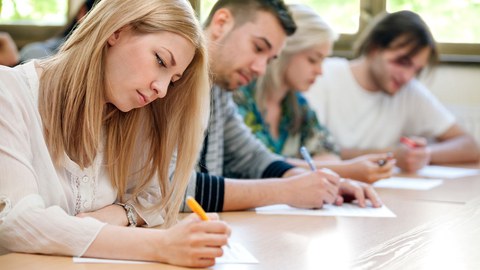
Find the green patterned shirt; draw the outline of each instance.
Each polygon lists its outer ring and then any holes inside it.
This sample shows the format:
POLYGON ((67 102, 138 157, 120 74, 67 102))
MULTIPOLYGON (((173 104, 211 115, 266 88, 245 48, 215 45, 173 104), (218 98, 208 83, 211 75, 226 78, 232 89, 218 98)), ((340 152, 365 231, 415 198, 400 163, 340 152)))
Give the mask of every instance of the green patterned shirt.
POLYGON ((312 156, 330 153, 339 154, 339 148, 335 143, 328 129, 320 124, 315 113, 309 106, 307 101, 299 92, 295 93, 296 102, 298 103, 302 117, 302 121, 300 131, 295 134, 290 134, 289 129, 289 125, 292 118, 292 111, 287 104, 286 99, 281 102, 282 113, 279 125, 279 134, 278 138, 273 138, 270 132, 268 124, 264 120, 255 100, 255 87, 256 81, 237 90, 234 96, 234 100, 237 104, 239 113, 243 116, 245 122, 250 128, 253 134, 259 139, 273 152, 288 157, 302 158, 299 150, 302 145, 306 147, 309 152, 312 156))

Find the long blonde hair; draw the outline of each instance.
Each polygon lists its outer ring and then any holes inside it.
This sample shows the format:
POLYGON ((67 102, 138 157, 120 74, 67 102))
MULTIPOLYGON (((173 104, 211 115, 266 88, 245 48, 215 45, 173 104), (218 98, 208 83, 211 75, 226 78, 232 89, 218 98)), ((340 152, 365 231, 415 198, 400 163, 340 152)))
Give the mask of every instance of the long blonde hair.
MULTIPOLYGON (((287 38, 285 47, 282 50, 278 58, 271 62, 268 66, 265 75, 259 77, 255 89, 255 98, 260 110, 265 112, 265 98, 268 93, 276 91, 280 86, 284 79, 283 77, 292 56, 318 44, 327 43, 332 43, 336 40, 338 36, 326 22, 312 9, 305 5, 296 4, 288 5, 297 26, 297 29, 295 33, 287 38)), ((294 134, 299 130, 301 123, 302 116, 297 104, 294 92, 289 91, 286 98, 289 105, 293 112, 293 120, 290 124, 289 130, 294 134)))
POLYGON ((192 8, 186 0, 102 0, 86 17, 61 48, 58 54, 39 63, 43 70, 40 82, 39 108, 44 126, 45 138, 55 165, 61 164, 64 152, 82 168, 90 166, 100 150, 100 145, 104 144, 105 162, 113 186, 118 189, 117 198, 122 201, 128 185, 134 182, 133 197, 145 190, 154 176, 157 176, 161 189, 162 201, 156 205, 155 210, 165 211, 166 226, 175 223, 187 184, 197 160, 209 114, 210 86, 205 42, 201 27, 195 16, 192 8), (140 34, 166 31, 181 35, 192 43, 196 49, 194 57, 181 79, 170 88, 166 97, 159 99, 144 107, 125 113, 105 101, 106 86, 105 75, 105 61, 107 49, 107 39, 117 30, 127 25, 140 34), (176 150, 177 156, 174 178, 169 180, 169 164, 176 150))

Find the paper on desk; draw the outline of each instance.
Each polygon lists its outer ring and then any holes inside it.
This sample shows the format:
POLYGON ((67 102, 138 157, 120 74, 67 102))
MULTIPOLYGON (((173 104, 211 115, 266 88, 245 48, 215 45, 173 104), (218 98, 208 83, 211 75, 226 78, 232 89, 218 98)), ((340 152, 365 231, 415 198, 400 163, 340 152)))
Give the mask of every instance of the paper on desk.
MULTIPOLYGON (((244 264, 259 263, 257 259, 242 245, 238 243, 229 243, 229 247, 223 246, 224 255, 221 257, 216 259, 216 264, 244 264)), ((78 257, 73 257, 73 263, 80 263, 117 264, 147 264, 153 262, 141 261, 120 260, 104 259, 92 258, 78 257)))
POLYGON ((291 207, 287 205, 282 204, 262 207, 256 208, 256 213, 261 214, 294 215, 327 216, 337 216, 360 217, 397 217, 394 213, 384 205, 379 208, 368 207, 362 208, 354 204, 345 203, 341 206, 337 206, 328 204, 323 205, 323 209, 303 209, 291 207))
POLYGON ((229 247, 223 247, 224 253, 224 255, 216 260, 217 265, 218 264, 248 264, 259 263, 259 261, 242 245, 238 243, 229 243, 229 247))
POLYGON ((448 179, 457 178, 468 176, 476 175, 480 174, 480 170, 476 169, 459 168, 455 167, 435 166, 426 166, 417 172, 417 175, 425 177, 435 178, 439 178, 443 179, 448 178, 448 179))
POLYGON ((438 179, 418 178, 396 177, 392 177, 390 178, 381 180, 374 183, 373 186, 379 188, 388 188, 401 189, 422 190, 429 190, 433 188, 442 184, 444 180, 438 179))

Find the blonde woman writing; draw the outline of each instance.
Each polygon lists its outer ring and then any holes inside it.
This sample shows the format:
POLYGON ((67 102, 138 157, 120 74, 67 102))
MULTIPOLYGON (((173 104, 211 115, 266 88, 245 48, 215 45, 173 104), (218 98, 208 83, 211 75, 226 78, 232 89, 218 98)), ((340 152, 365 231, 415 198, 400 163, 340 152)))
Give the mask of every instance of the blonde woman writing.
POLYGON ((102 0, 86 17, 54 57, 21 65, 13 69, 5 67, 0 68, 0 178, 0 253, 17 252, 156 261, 192 267, 205 267, 213 265, 216 257, 222 256, 221 246, 226 244, 230 229, 221 221, 202 222, 193 214, 177 224, 177 217, 189 176, 196 161, 209 113, 209 86, 205 45, 200 26, 189 3, 183 0, 102 0), (162 225, 162 229, 137 228, 162 225))

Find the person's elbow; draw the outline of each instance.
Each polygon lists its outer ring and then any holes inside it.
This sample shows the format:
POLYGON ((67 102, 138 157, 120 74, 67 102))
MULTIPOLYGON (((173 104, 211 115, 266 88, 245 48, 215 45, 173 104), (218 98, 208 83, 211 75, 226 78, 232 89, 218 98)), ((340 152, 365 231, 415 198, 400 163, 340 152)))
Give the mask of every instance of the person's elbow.
POLYGON ((475 162, 479 162, 480 160, 480 149, 479 144, 478 144, 473 136, 467 133, 461 136, 464 141, 463 145, 464 149, 464 152, 468 158, 468 161, 475 162))
POLYGON ((480 162, 480 147, 478 143, 472 136, 469 136, 472 142, 472 151, 473 161, 478 162, 480 162))

